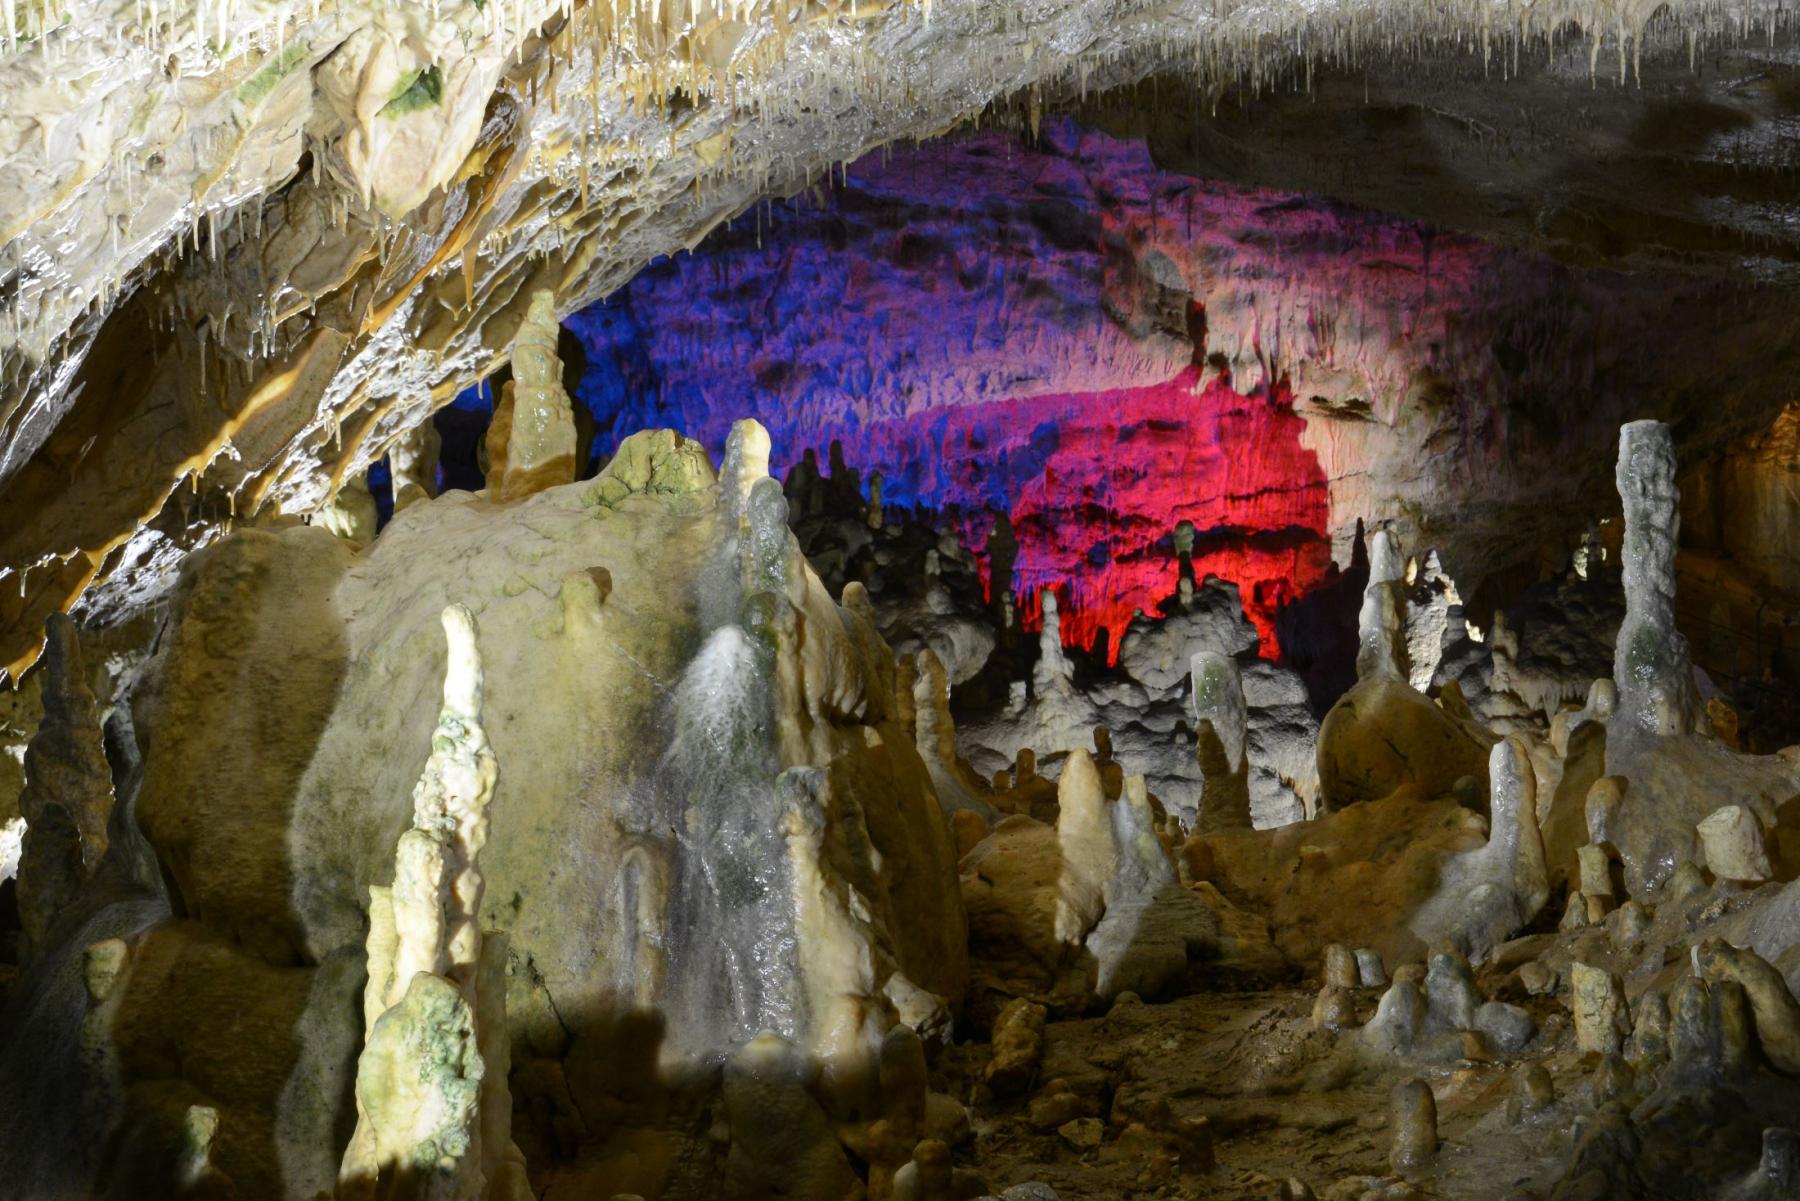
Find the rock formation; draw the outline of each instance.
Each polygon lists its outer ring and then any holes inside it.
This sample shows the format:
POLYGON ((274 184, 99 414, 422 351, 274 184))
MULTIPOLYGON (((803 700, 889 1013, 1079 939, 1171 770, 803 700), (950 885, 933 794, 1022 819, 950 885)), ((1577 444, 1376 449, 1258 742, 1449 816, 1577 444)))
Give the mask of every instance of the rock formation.
POLYGON ((1613 677, 1618 690, 1618 715, 1609 727, 1620 737, 1681 735, 1699 728, 1701 713, 1685 639, 1675 625, 1675 554, 1680 521, 1675 452, 1670 429, 1655 420, 1625 424, 1620 433, 1616 482, 1626 518, 1622 561, 1627 612, 1618 636, 1613 677))
POLYGON ((1405 661, 1404 631, 1406 615, 1404 564, 1389 530, 1377 528, 1367 538, 1369 577, 1358 616, 1358 650, 1356 667, 1359 680, 1408 680, 1411 674, 1405 661))
POLYGON ((113 799, 111 771, 104 756, 95 699, 84 673, 78 638, 73 623, 59 615, 49 619, 42 695, 43 717, 24 753, 25 784, 17 805, 24 824, 16 864, 19 915, 22 929, 21 961, 26 961, 47 949, 55 924, 80 902, 83 885, 92 877, 106 850, 113 799))
POLYGON ((442 439, 432 421, 423 421, 397 438, 389 448, 388 459, 390 468, 394 510, 398 512, 412 504, 435 498, 438 493, 438 473, 442 439))
POLYGON ((1196 724, 1196 744, 1202 778, 1197 829, 1204 832, 1251 827, 1246 736, 1247 716, 1242 684, 1235 662, 1226 656, 1201 651, 1192 658, 1193 706, 1196 724))
POLYGON ((486 439, 490 490, 497 500, 516 500, 551 486, 573 481, 577 468, 576 430, 569 398, 563 388, 561 366, 557 351, 557 326, 554 294, 547 289, 533 292, 528 310, 518 329, 512 348, 512 378, 505 386, 486 439))
POLYGON ((1490 753, 1488 774, 1490 783, 1489 834, 1487 845, 1444 862, 1438 893, 1412 920, 1412 929, 1427 946, 1452 945, 1472 959, 1480 959, 1531 922, 1545 906, 1550 894, 1549 874, 1537 817, 1537 789, 1528 749, 1521 739, 1509 738, 1496 743, 1490 753))
POLYGON ((486 882, 478 858, 489 837, 489 811, 498 772, 481 718, 482 668, 473 618, 465 607, 452 604, 441 615, 447 647, 443 702, 423 774, 413 792, 413 824, 398 840, 392 886, 370 885, 368 972, 363 1008, 365 1039, 356 1074, 357 1127, 344 1158, 337 1195, 341 1198, 415 1197, 518 1200, 532 1197, 522 1155, 512 1141, 504 987, 505 937, 484 937, 479 921, 486 882))

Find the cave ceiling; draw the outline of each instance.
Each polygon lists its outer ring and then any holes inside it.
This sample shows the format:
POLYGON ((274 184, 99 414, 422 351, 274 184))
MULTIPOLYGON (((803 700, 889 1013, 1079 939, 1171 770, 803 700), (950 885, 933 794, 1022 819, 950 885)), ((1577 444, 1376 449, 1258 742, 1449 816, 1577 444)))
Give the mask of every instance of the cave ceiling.
POLYGON ((15 676, 35 659, 45 615, 78 604, 91 620, 118 620, 167 587, 171 566, 239 520, 310 512, 432 410, 502 364, 531 292, 551 288, 564 316, 611 294, 653 259, 690 247, 761 198, 801 192, 874 148, 984 120, 1029 131, 1055 109, 1146 144, 1164 170, 1336 197, 1537 251, 1582 268, 1675 271, 1743 289, 1739 306, 1708 315, 1744 330, 1721 363, 1689 363, 1687 406, 1709 378, 1721 380, 1720 413, 1696 426, 1688 448, 1760 428, 1780 405, 1796 337, 1778 299, 1800 276, 1800 218, 1791 181, 1800 149, 1800 80, 1793 37, 1773 6, 1106 3, 771 3, 548 6, 500 1, 419 5, 102 2, 58 6, 8 0, 0 89, 0 621, 0 665, 15 676))

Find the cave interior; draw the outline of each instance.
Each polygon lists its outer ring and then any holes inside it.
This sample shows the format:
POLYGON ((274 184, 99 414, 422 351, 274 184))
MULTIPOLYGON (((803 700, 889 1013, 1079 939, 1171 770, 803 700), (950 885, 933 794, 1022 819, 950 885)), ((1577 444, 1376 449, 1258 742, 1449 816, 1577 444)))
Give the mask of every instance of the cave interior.
POLYGON ((1107 1201, 1800 1201, 1800 285, 1800 44, 1791 7, 1768 3, 1079 0, 132 0, 0 0, 0 916, 0 1199, 24 1201, 1107 1201))

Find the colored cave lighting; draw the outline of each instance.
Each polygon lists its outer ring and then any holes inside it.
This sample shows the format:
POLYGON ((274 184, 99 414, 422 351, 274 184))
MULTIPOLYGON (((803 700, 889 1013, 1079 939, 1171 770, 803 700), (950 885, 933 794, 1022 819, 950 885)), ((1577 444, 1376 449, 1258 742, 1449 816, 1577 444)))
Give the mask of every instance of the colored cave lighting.
POLYGON ((589 357, 579 396, 597 416, 601 452, 635 429, 669 425, 701 440, 717 456, 733 419, 753 415, 771 430, 779 475, 811 448, 825 464, 833 439, 865 480, 880 471, 888 510, 913 508, 954 524, 968 546, 980 553, 997 512, 1008 514, 1019 545, 1011 582, 1026 629, 1039 625, 1039 589, 1058 590, 1065 643, 1088 648, 1103 629, 1112 655, 1135 610, 1153 614, 1177 589, 1172 531, 1185 518, 1196 525, 1195 571, 1235 581, 1272 657, 1276 613, 1324 577, 1330 565, 1326 481, 1282 382, 1236 391, 1221 364, 1206 367, 1205 312, 1192 299, 1193 252, 1216 208, 1240 222, 1268 197, 1228 190, 1156 169, 1142 146, 1055 121, 1031 147, 1004 133, 980 133, 863 160, 829 190, 746 214, 687 254, 653 263, 618 294, 570 319, 589 357))
POLYGON ((1162 383, 1106 391, 1022 397, 871 423, 860 431, 855 451, 872 463, 895 465, 884 477, 884 496, 936 507, 973 549, 984 548, 997 511, 1008 513, 1019 546, 1012 581, 1027 629, 1039 626, 1041 589, 1057 591, 1065 643, 1089 648, 1102 629, 1113 657, 1135 610, 1152 614, 1178 587, 1172 535, 1178 521, 1192 521, 1197 532, 1192 561, 1198 580, 1210 573, 1240 584, 1246 609, 1273 654, 1275 613, 1324 576, 1331 560, 1324 536, 1328 495, 1315 458, 1300 447, 1301 424, 1285 394, 1244 396, 1193 366, 1162 383))

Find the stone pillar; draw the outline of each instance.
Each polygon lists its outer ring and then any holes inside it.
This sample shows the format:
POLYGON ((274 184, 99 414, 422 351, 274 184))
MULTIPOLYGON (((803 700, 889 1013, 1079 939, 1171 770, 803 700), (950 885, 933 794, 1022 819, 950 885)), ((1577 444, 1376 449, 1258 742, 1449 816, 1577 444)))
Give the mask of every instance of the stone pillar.
POLYGON ((1616 479, 1625 517, 1622 565, 1627 611, 1615 644, 1614 677, 1618 693, 1618 713, 1610 728, 1623 734, 1659 736, 1690 733, 1697 729, 1702 715, 1685 640, 1675 623, 1675 560, 1679 527, 1679 492, 1676 482, 1677 463, 1670 430, 1658 421, 1637 421, 1622 426, 1616 479))

